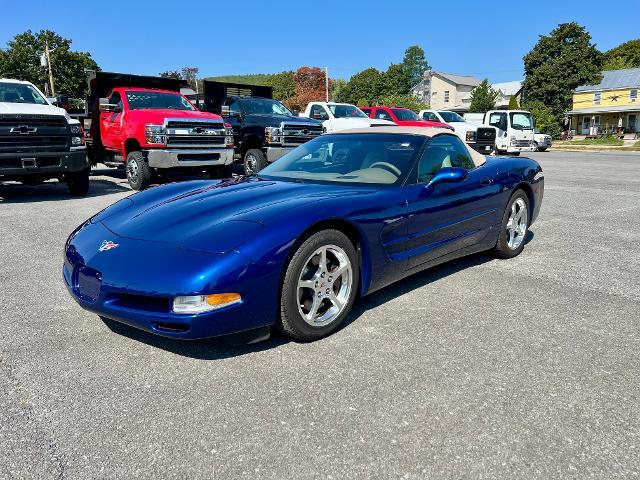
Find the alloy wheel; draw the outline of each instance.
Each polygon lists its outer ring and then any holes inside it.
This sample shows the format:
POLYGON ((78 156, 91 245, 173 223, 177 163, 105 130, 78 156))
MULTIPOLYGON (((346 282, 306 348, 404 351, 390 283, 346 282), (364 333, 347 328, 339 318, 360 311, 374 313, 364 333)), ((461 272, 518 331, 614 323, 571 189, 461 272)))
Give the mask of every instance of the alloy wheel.
POLYGON ((528 223, 528 216, 527 205, 523 198, 517 198, 512 204, 511 209, 506 227, 507 241, 508 247, 512 250, 517 250, 524 240, 526 234, 528 223))
POLYGON ((342 313, 349 301, 353 285, 353 272, 348 255, 343 249, 335 245, 326 245, 317 249, 306 261, 298 279, 297 289, 298 311, 306 323, 315 327, 321 327, 331 323, 342 313))
POLYGON ((138 164, 136 160, 130 157, 127 162, 127 177, 130 183, 137 183, 138 179, 139 172, 139 168, 138 164))

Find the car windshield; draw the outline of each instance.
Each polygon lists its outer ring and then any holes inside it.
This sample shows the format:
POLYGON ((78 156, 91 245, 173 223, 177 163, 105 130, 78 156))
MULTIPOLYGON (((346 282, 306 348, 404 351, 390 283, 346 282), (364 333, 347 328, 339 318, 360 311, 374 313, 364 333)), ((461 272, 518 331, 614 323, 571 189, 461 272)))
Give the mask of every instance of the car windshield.
POLYGON ((422 136, 399 134, 382 134, 365 133, 361 134, 344 134, 322 135, 298 147, 264 169, 259 174, 260 178, 319 183, 342 184, 363 184, 392 185, 401 183, 413 166, 415 155, 426 138, 422 136))
POLYGON ((419 121, 420 119, 416 113, 408 109, 402 108, 393 108, 391 109, 399 121, 419 121))
POLYGON ((363 118, 368 118, 368 116, 358 108, 352 105, 333 104, 329 104, 328 106, 335 118, 344 118, 348 117, 363 118))
POLYGON ((438 114, 443 118, 444 122, 449 123, 461 122, 465 122, 464 118, 462 117, 458 114, 454 112, 446 111, 439 111, 438 114))
POLYGON ((47 102, 33 86, 26 84, 22 84, 7 82, 0 82, 0 102, 13 103, 22 103, 31 104, 46 105, 47 102))
POLYGON ((532 117, 530 113, 520 112, 513 112, 509 114, 510 116, 511 124, 513 129, 520 130, 530 130, 533 128, 533 124, 532 117))
POLYGON ((292 112, 280 102, 272 99, 256 98, 251 98, 249 99, 243 99, 239 100, 242 110, 244 114, 276 114, 292 116, 292 112))

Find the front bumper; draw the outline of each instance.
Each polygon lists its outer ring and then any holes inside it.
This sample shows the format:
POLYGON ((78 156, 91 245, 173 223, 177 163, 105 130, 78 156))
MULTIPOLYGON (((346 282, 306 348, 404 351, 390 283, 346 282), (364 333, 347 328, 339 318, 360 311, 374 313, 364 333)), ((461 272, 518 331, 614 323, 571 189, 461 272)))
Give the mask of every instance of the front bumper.
POLYGON ((65 285, 75 301, 83 308, 99 315, 151 333, 173 338, 190 340, 221 336, 273 325, 277 309, 277 288, 265 288, 265 284, 277 285, 280 271, 265 272, 236 250, 223 254, 212 254, 181 249, 177 244, 130 239, 116 235, 99 222, 94 224, 87 223, 71 235, 65 247, 63 274, 65 285), (195 295, 225 292, 239 292, 243 301, 214 311, 198 314, 177 314, 172 311, 172 299, 179 295, 195 295), (112 240, 118 247, 100 252, 99 248, 104 240, 112 240))
POLYGON ((484 154, 488 154, 492 152, 495 148, 495 144, 493 143, 484 144, 482 143, 468 143, 473 149, 480 153, 484 154))
POLYGON ((268 162, 271 163, 277 160, 286 154, 291 151, 297 147, 266 147, 265 151, 266 157, 268 162))
POLYGON ((230 165, 233 163, 233 148, 214 148, 212 149, 159 149, 147 150, 145 153, 150 167, 157 168, 200 167, 230 165))
POLYGON ((86 154, 86 149, 83 147, 76 150, 61 152, 41 152, 19 153, 4 153, 0 154, 0 175, 13 176, 40 175, 49 175, 53 176, 70 172, 75 172, 83 170, 89 167, 89 163, 86 154))
POLYGON ((533 152, 535 150, 533 146, 525 146, 527 147, 519 146, 514 146, 510 145, 506 148, 506 153, 510 153, 533 152))

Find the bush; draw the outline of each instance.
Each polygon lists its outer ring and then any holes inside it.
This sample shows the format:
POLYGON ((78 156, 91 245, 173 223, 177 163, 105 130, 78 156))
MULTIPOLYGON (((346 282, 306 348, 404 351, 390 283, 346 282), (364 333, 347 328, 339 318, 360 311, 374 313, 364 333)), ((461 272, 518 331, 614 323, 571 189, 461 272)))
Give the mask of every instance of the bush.
POLYGON ((536 124, 536 128, 541 132, 549 135, 556 139, 560 137, 561 133, 561 125, 558 119, 554 115, 552 109, 546 106, 541 101, 528 101, 523 104, 523 108, 531 112, 536 124))

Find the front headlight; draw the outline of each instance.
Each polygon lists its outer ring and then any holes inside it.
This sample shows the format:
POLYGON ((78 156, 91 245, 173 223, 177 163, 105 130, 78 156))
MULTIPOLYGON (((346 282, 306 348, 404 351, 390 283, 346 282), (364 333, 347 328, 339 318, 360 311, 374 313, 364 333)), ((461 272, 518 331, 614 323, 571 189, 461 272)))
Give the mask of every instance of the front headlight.
POLYGON ((468 142, 472 142, 476 140, 476 132, 474 131, 470 131, 466 132, 466 141, 468 142))
POLYGON ((266 127, 265 130, 265 138, 267 143, 282 143, 282 136, 281 138, 282 133, 279 127, 266 127))
POLYGON ((81 132, 81 128, 80 124, 71 124, 70 127, 70 132, 73 134, 78 134, 81 132))
POLYGON ((224 293, 220 294, 203 295, 187 296, 178 296, 173 299, 173 312, 179 314, 195 314, 207 312, 215 310, 241 302, 241 296, 237 293, 224 293))
POLYGON ((233 128, 230 126, 225 125, 225 145, 228 147, 233 147, 234 143, 233 128))
POLYGON ((84 144, 84 138, 79 136, 73 136, 72 138, 71 136, 72 142, 72 146, 80 146, 84 144))
POLYGON ((145 142, 148 144, 166 144, 166 137, 165 133, 166 131, 164 125, 148 124, 145 127, 145 142))

